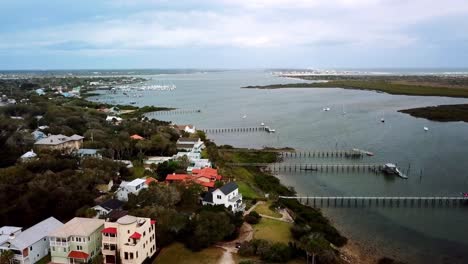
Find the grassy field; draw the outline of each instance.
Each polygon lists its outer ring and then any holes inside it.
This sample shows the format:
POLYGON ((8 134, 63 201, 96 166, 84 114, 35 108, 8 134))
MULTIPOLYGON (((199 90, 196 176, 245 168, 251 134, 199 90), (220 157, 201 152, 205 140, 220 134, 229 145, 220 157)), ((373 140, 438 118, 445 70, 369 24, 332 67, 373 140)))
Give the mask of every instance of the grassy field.
POLYGON ((293 239, 291 235, 290 229, 292 224, 276 220, 262 218, 259 224, 253 226, 254 230, 254 238, 259 239, 263 239, 274 242, 280 242, 287 243, 293 239))
POLYGON ((282 216, 281 214, 277 212, 270 209, 269 207, 271 204, 272 203, 268 202, 267 203, 256 206, 254 211, 255 211, 260 214, 267 215, 272 217, 281 218, 282 216))
POLYGON ((154 262, 156 264, 171 264, 175 263, 188 264, 196 264, 200 263, 213 264, 217 264, 223 253, 223 250, 219 248, 213 248, 213 247, 205 249, 199 252, 193 252, 186 248, 181 243, 175 243, 163 249, 154 262))
POLYGON ((243 88, 271 89, 294 88, 336 88, 351 89, 366 90, 379 91, 391 94, 402 95, 425 96, 438 96, 455 97, 468 98, 468 87, 464 88, 458 88, 428 85, 426 84, 406 84, 389 81, 378 81, 356 80, 332 80, 334 81, 315 83, 306 83, 284 84, 276 84, 264 86, 248 86, 243 88))
POLYGON ((247 199, 257 199, 261 197, 262 196, 259 196, 257 192, 247 183, 243 181, 237 181, 236 183, 238 184, 239 188, 239 192, 242 193, 243 197, 247 199))

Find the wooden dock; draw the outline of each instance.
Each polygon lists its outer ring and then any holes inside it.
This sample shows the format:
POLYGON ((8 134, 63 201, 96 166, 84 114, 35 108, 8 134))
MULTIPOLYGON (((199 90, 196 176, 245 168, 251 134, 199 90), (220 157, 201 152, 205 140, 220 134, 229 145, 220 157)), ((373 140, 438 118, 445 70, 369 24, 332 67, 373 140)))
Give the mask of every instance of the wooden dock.
POLYGON ((225 133, 244 132, 268 132, 266 128, 261 126, 259 127, 243 127, 223 128, 202 128, 201 130, 206 133, 225 133))
POLYGON ((347 207, 351 208, 376 207, 459 207, 464 205, 468 205, 468 197, 456 196, 407 196, 409 197, 401 196, 390 197, 388 196, 383 197, 375 196, 305 196, 307 197, 299 196, 300 197, 292 196, 278 196, 282 199, 296 199, 302 204, 316 208, 331 207, 347 207))
POLYGON ((188 114, 197 113, 201 113, 201 110, 197 109, 177 109, 173 110, 157 111, 148 113, 145 115, 152 116, 169 115, 188 114))
POLYGON ((352 171, 361 172, 380 172, 383 167, 383 164, 308 164, 296 163, 292 164, 284 163, 227 163, 226 165, 234 166, 253 167, 266 167, 268 171, 277 172, 304 172, 313 171, 328 172, 326 171, 335 172, 354 172, 352 171))

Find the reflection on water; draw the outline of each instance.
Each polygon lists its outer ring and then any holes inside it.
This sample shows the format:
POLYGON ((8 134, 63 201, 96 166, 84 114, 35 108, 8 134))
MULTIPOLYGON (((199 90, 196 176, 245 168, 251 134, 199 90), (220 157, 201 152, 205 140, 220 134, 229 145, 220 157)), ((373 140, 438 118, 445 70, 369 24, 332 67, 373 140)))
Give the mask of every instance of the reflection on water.
MULTIPOLYGON (((400 109, 442 104, 467 103, 466 99, 435 97, 398 96, 372 92, 337 89, 297 89, 263 90, 240 89, 241 86, 294 82, 298 80, 282 79, 260 71, 232 71, 201 74, 183 74, 168 76, 152 76, 154 83, 161 77, 176 85, 177 89, 173 91, 141 91, 145 94, 140 98, 130 98, 120 94, 103 96, 98 99, 126 102, 134 100, 140 105, 168 106, 183 109, 201 109, 200 113, 161 115, 156 118, 182 124, 187 123, 194 124, 199 128, 257 127, 262 122, 275 129, 277 133, 255 132, 244 132, 209 134, 218 144, 228 144, 240 147, 292 147, 302 150, 326 150, 358 148, 370 151, 377 155, 362 160, 332 159, 296 160, 291 162, 316 163, 336 162, 395 163, 405 171, 409 171, 409 180, 404 180, 390 176, 361 173, 313 172, 277 175, 287 185, 294 186, 298 193, 305 195, 328 195, 332 194, 366 196, 453 196, 468 190, 468 174, 466 167, 468 160, 468 124, 459 122, 439 123, 413 117, 396 111, 400 109), (329 107, 331 111, 323 111, 323 107, 329 107), (386 123, 379 122, 383 116, 386 123), (429 127, 429 131, 425 132, 423 127, 429 127)), ((444 257, 452 261, 446 263, 468 263, 467 256, 458 250, 468 246, 468 209, 374 209, 329 209, 325 210, 345 232, 362 241, 371 241, 379 247, 384 247, 387 253, 397 250, 404 253, 408 260, 424 263, 428 258, 440 263, 444 257)))

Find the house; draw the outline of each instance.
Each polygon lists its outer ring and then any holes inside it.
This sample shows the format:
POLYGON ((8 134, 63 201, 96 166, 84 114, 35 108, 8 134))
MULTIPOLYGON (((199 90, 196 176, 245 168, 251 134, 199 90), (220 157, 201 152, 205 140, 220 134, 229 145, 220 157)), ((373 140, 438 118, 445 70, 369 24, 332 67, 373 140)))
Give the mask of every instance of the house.
POLYGON ((23 161, 23 162, 35 159, 37 156, 37 154, 32 150, 30 151, 29 151, 24 154, 20 157, 21 161, 23 161))
POLYGON ((140 264, 154 255, 156 251, 156 221, 146 218, 137 217, 129 215, 125 215, 116 221, 106 221, 104 225, 105 228, 102 231, 102 251, 104 263, 115 264, 119 259, 121 264, 140 264))
POLYGON ((211 192, 207 192, 203 198, 202 203, 204 205, 223 205, 227 208, 230 208, 234 213, 244 211, 245 209, 245 205, 242 201, 242 194, 239 193, 238 189, 238 185, 234 182, 229 182, 223 186, 211 192))
POLYGON ((96 149, 79 149, 74 152, 76 156, 77 156, 80 158, 92 157, 95 158, 102 158, 102 155, 99 153, 97 152, 100 150, 96 149))
POLYGON ((222 176, 218 174, 218 173, 217 169, 209 168, 204 168, 202 169, 196 169, 192 170, 192 175, 200 177, 201 176, 209 178, 213 180, 213 181, 222 179, 222 176))
POLYGON ((146 184, 146 179, 136 179, 130 182, 124 181, 121 182, 121 183, 118 190, 116 192, 116 198, 121 201, 128 201, 128 196, 130 193, 136 195, 143 189, 147 188, 148 187, 146 184))
POLYGON ((39 88, 35 90, 36 94, 40 96, 45 95, 45 93, 44 88, 39 88))
POLYGON ((48 234, 54 230, 64 225, 54 217, 50 217, 23 231, 18 227, 4 227, 0 228, 0 251, 11 250, 14 254, 15 263, 24 264, 32 264, 37 262, 50 253, 48 234))
POLYGON ((129 160, 114 160, 115 162, 119 162, 125 164, 128 169, 133 168, 133 163, 129 160))
POLYGON ((216 181, 221 179, 223 177, 221 176, 217 177, 213 177, 205 175, 194 175, 182 174, 178 174, 172 173, 174 174, 168 174, 165 179, 167 183, 180 182, 184 183, 187 182, 193 182, 200 185, 205 188, 205 190, 212 188, 216 187, 215 186, 216 181))
POLYGON ((195 126, 188 124, 190 125, 178 125, 174 126, 177 130, 186 132, 192 134, 196 133, 196 131, 195 126))
POLYGON ((122 209, 124 202, 121 201, 116 199, 110 199, 100 204, 93 207, 92 209, 94 209, 97 213, 97 217, 100 217, 105 216, 112 212, 114 210, 122 209))
POLYGON ((200 138, 187 138, 181 137, 176 143, 176 145, 177 149, 186 151, 190 152, 194 152, 198 153, 202 151, 204 147, 204 143, 202 142, 200 138))
POLYGON ((141 136, 137 134, 135 134, 129 137, 132 139, 135 140, 144 140, 144 137, 141 136))
POLYGON ((76 217, 53 231, 49 234, 51 254, 51 262, 56 263, 68 264, 73 263, 87 263, 100 253, 101 249, 102 239, 101 232, 104 227, 104 220, 100 219, 94 219, 76 217))
POLYGON ((70 137, 64 135, 58 134, 60 135, 51 135, 45 138, 39 140, 34 143, 34 146, 39 150, 47 149, 52 150, 58 150, 63 151, 67 153, 70 153, 81 148, 83 141, 84 137, 75 134, 70 137))
POLYGON ((107 116, 106 119, 107 122, 119 124, 121 123, 123 119, 119 117, 115 116, 107 116))
POLYGON ((173 159, 173 157, 155 156, 153 157, 149 157, 143 161, 144 165, 144 167, 149 167, 153 164, 157 165, 162 163, 167 162, 173 159))

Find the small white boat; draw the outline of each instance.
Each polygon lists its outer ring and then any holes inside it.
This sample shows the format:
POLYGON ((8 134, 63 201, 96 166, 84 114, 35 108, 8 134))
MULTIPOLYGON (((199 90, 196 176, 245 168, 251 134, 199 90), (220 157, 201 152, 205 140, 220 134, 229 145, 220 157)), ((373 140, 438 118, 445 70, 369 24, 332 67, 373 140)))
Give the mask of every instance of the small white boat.
POLYGON ((242 117, 243 119, 247 118, 247 115, 243 115, 242 117))
POLYGON ((277 131, 274 129, 269 129, 270 134, 271 133, 275 133, 277 131))
POLYGON ((330 108, 329 107, 325 107, 324 109, 323 107, 323 111, 330 111, 330 108))
POLYGON ((384 173, 397 175, 398 176, 403 179, 408 179, 408 177, 400 171, 396 165, 391 163, 388 163, 384 165, 383 170, 384 173))
POLYGON ((261 126, 265 126, 265 125, 262 121, 261 126))
POLYGON ((424 127, 424 131, 428 131, 430 129, 428 127, 424 127))
POLYGON ((385 119, 383 118, 381 118, 381 122, 384 123, 385 121, 385 119))

